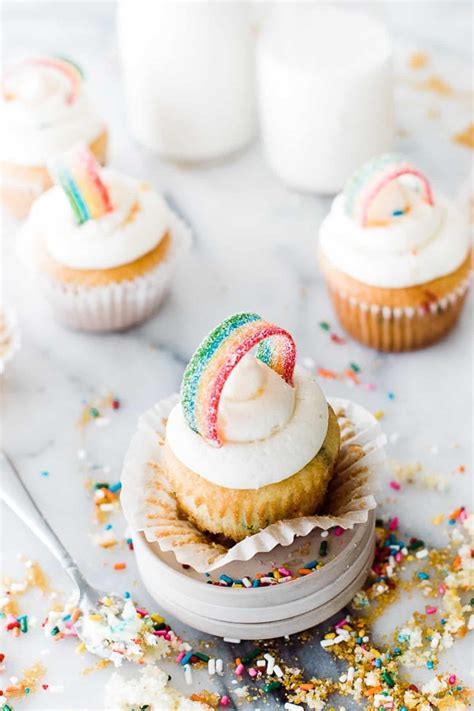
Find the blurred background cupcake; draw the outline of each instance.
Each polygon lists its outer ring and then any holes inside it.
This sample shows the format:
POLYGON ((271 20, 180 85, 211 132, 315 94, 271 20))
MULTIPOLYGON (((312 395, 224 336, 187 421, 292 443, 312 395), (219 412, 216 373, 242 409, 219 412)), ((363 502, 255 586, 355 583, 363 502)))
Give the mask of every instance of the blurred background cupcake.
POLYGON ((426 177, 401 157, 387 154, 372 159, 351 177, 343 192, 335 198, 330 213, 323 222, 320 232, 320 262, 335 310, 343 327, 355 338, 365 344, 381 351, 406 351, 427 346, 445 336, 455 324, 462 310, 470 280, 472 256, 468 225, 464 212, 442 194, 434 194, 426 177))
POLYGON ((190 242, 189 231, 171 211, 163 197, 143 182, 108 169, 100 170, 91 152, 83 147, 59 157, 50 168, 57 184, 45 192, 34 204, 24 228, 21 246, 22 257, 39 278, 40 285, 57 318, 67 326, 81 330, 99 331, 120 330, 142 322, 156 312, 171 280, 179 255, 190 242))
POLYGON ((49 161, 80 142, 86 142, 100 163, 105 163, 107 148, 107 129, 85 93, 82 73, 79 67, 69 59, 49 56, 37 56, 20 61, 8 68, 3 76, 0 99, 3 122, 0 140, 1 201, 10 213, 19 219, 26 216, 34 199, 52 184, 46 165, 49 161))

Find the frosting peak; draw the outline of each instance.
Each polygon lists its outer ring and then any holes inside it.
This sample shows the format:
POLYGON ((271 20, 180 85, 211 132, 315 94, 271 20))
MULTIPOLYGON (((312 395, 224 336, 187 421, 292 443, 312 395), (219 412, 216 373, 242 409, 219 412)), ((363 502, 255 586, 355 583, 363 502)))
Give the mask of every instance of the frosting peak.
POLYGON ((322 253, 333 266, 351 277, 368 285, 384 288, 404 288, 431 281, 454 271, 464 262, 469 250, 469 230, 463 214, 451 201, 438 194, 435 207, 420 200, 413 203, 409 211, 398 220, 388 225, 376 227, 362 227, 345 213, 343 195, 336 196, 329 214, 322 223, 320 230, 320 244, 322 253))
POLYGON ((295 402, 295 389, 284 381, 278 374, 251 354, 247 354, 233 370, 224 387, 219 405, 218 428, 225 442, 250 442, 264 439, 274 434, 287 424, 293 413, 295 402))

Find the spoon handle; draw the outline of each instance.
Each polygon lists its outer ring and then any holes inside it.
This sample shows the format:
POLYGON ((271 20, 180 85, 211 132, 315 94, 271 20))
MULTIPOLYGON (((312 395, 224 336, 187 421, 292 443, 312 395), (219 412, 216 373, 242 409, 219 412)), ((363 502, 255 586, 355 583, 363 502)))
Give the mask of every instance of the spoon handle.
POLYGON ((47 521, 35 503, 19 475, 13 463, 4 452, 0 450, 0 497, 47 547, 60 563, 64 569, 74 581, 79 588, 87 585, 75 562, 47 521))

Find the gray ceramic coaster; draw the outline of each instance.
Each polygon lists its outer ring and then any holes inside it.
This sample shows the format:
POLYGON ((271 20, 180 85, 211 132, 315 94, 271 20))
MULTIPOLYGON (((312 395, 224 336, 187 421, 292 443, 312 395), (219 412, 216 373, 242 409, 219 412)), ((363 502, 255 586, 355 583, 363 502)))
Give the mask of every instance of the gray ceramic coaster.
POLYGON ((143 581, 153 598, 166 610, 182 621, 208 633, 245 639, 255 639, 290 634, 304 629, 328 618, 347 603, 360 588, 373 560, 375 512, 371 512, 367 521, 336 537, 332 531, 327 538, 321 538, 321 530, 315 530, 309 536, 297 539, 288 547, 279 547, 266 554, 260 554, 250 561, 234 563, 208 577, 180 565, 172 553, 162 553, 157 544, 148 544, 142 534, 134 534, 137 561, 143 581), (223 574, 235 580, 246 576, 251 580, 258 574, 283 566, 295 572, 307 563, 318 559, 323 565, 314 572, 296 580, 267 587, 253 588, 226 588, 209 584, 209 580, 217 580, 223 574), (327 556, 321 557, 320 547, 323 540, 327 541, 327 556))

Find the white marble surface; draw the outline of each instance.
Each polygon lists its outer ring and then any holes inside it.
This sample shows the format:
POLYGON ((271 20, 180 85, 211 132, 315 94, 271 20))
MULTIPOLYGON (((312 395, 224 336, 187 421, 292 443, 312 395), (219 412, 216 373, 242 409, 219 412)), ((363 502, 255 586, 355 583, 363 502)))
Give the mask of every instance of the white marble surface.
MULTIPOLYGON (((37 502, 91 581, 103 588, 128 589, 146 605, 152 604, 139 583, 132 554, 124 548, 103 551, 92 545, 92 504, 84 489, 84 475, 79 472, 77 450, 84 446, 92 462, 112 468, 106 479, 118 480, 121 462, 139 414, 157 399, 177 389, 185 362, 208 329, 236 310, 253 310, 293 332, 302 357, 311 357, 317 365, 339 371, 355 360, 361 367, 363 381, 376 384, 374 392, 329 380, 322 383, 328 394, 353 397, 371 410, 385 410, 383 425, 392 440, 388 456, 405 461, 420 460, 428 472, 442 473, 447 485, 443 492, 408 486, 396 494, 383 479, 380 499, 383 510, 398 514, 405 529, 431 543, 443 543, 443 529, 431 526, 431 517, 472 501, 472 466, 470 444, 472 433, 472 299, 456 331, 441 344, 420 353, 378 356, 350 341, 337 346, 317 324, 325 319, 339 332, 315 261, 315 239, 319 222, 328 208, 329 200, 291 194, 271 176, 257 143, 231 163, 192 170, 165 164, 134 145, 126 131, 115 44, 113 3, 4 3, 4 54, 8 57, 32 49, 71 54, 82 64, 112 133, 111 164, 152 183, 172 195, 195 228, 195 250, 182 264, 171 294, 158 317, 127 334, 96 336, 67 332, 54 323, 15 258, 16 226, 4 219, 2 233, 5 299, 18 311, 22 329, 23 347, 9 366, 4 382, 3 446, 12 455, 37 502), (105 428, 90 427, 83 442, 75 426, 83 400, 105 388, 117 394, 123 404, 105 428), (112 563, 125 560, 129 566, 123 573, 113 572, 112 563), (466 474, 455 472, 460 463, 466 465, 466 474)), ((384 16, 395 37, 398 58, 397 89, 398 148, 420 164, 449 194, 466 194, 470 152, 449 139, 469 123, 469 3, 386 3, 382 2, 368 8, 384 16), (437 73, 460 91, 449 98, 413 89, 412 83, 437 73), (426 49, 433 64, 417 75, 406 68, 407 52, 426 49)), ((34 697, 14 704, 17 709, 100 709, 109 669, 83 677, 79 672, 95 660, 74 654, 74 643, 45 641, 39 629, 18 640, 6 639, 7 675, 18 674, 46 648, 47 683, 64 685, 64 693, 55 695, 40 691, 34 697)), ((68 592, 69 583, 51 557, 9 511, 2 509, 2 563, 5 574, 21 575, 17 552, 40 561, 58 589, 68 592)), ((466 639, 443 657, 440 668, 456 671, 468 682, 471 671, 466 639)), ((421 601, 407 598, 384 616, 379 632, 387 631, 421 601)), ((336 667, 316 643, 309 664, 321 674, 334 674, 336 667)), ((41 619, 50 603, 34 592, 25 599, 25 610, 41 619)), ((123 534, 124 521, 117 515, 113 520, 117 534, 123 534)), ((176 625, 188 640, 202 636, 176 625)), ((206 673, 195 684, 210 687, 206 673)), ((235 653, 228 647, 224 652, 231 659, 235 653)))

